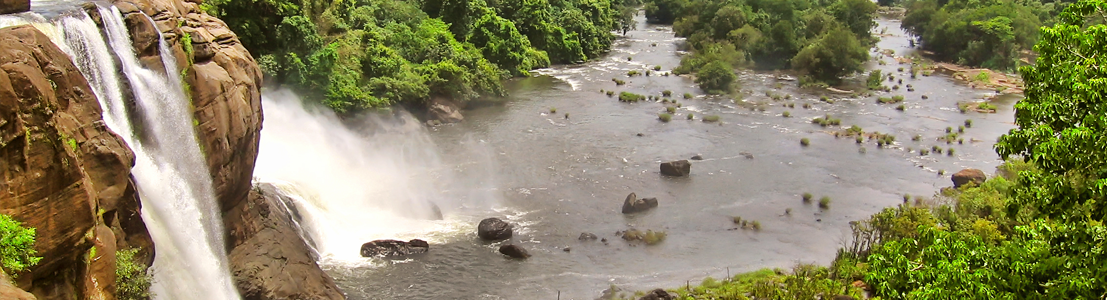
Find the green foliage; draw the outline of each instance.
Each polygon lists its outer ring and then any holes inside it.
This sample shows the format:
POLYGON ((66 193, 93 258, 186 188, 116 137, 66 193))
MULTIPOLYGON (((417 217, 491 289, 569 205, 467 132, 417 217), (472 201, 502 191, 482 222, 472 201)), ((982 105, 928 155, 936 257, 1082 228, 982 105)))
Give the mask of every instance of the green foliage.
POLYGON ((147 270, 147 266, 136 257, 139 248, 131 248, 133 249, 121 250, 116 251, 116 298, 122 300, 147 300, 153 298, 150 288, 152 284, 152 276, 147 270))
POLYGON ((868 89, 873 90, 882 90, 883 87, 882 82, 882 75, 880 70, 874 70, 869 73, 866 81, 866 85, 868 89))
POLYGON ((43 258, 35 256, 36 252, 34 249, 35 237, 36 233, 34 228, 25 228, 19 221, 12 219, 9 215, 0 214, 0 265, 10 274, 14 277, 16 273, 25 271, 36 264, 43 258))
POLYGON ((672 118, 672 115, 668 113, 662 113, 658 114, 658 119, 663 122, 670 122, 672 118))
POLYGON ((721 61, 714 61, 705 65, 698 75, 695 80, 702 90, 710 94, 725 94, 730 92, 734 87, 737 78, 731 66, 721 61))
POLYGON ((845 29, 836 29, 828 33, 821 39, 810 44, 798 53, 792 60, 793 68, 803 71, 819 80, 833 81, 839 78, 862 70, 861 64, 868 59, 867 47, 863 46, 852 33, 845 29))
POLYGON ((801 146, 808 147, 810 143, 810 140, 807 138, 801 138, 800 142, 801 146))
POLYGON ((1050 23, 1055 12, 1055 3, 1034 0, 1026 1, 970 1, 918 0, 906 4, 907 10, 902 27, 922 41, 922 48, 933 52, 940 59, 961 64, 998 69, 1012 69, 1017 65, 1020 51, 1029 50, 1038 38, 1038 29, 1041 25, 1050 23))
POLYGON ((703 122, 718 122, 720 119, 721 118, 717 115, 707 115, 702 118, 703 122))
POLYGON ((619 96, 619 100, 622 102, 636 102, 647 99, 646 98, 646 96, 629 92, 623 91, 625 92, 620 92, 619 96))

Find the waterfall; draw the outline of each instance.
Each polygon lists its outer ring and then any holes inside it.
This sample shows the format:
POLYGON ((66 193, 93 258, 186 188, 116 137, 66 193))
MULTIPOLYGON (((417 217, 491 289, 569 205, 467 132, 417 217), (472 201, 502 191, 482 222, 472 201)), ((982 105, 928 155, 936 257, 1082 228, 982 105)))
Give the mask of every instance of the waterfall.
POLYGON ((162 60, 167 70, 164 74, 143 68, 135 54, 121 14, 116 7, 98 6, 105 30, 100 30, 87 14, 63 17, 56 22, 63 32, 62 45, 88 80, 104 111, 103 119, 112 130, 120 134, 136 155, 136 163, 132 170, 142 203, 142 216, 154 241, 156 254, 152 269, 154 281, 151 290, 157 299, 240 299, 230 277, 223 241, 224 232, 209 173, 194 132, 190 102, 175 71, 176 64, 163 39, 159 38, 162 60), (130 112, 127 105, 132 92, 134 104, 130 112))

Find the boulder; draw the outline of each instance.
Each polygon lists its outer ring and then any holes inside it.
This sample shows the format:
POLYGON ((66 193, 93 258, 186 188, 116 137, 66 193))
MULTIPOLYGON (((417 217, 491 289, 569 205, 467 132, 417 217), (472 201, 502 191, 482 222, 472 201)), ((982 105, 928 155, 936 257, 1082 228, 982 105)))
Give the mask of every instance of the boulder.
POLYGON ((690 163, 686 160, 680 160, 678 161, 674 161, 662 163, 660 165, 660 170, 661 174, 668 176, 676 176, 674 177, 688 176, 690 172, 690 163))
POLYGON ((488 218, 481 221, 478 225, 478 236, 482 239, 492 241, 506 239, 512 237, 513 226, 497 218, 488 218))
POLYGON ((363 244, 360 249, 360 253, 362 257, 396 257, 429 252, 429 244, 425 241, 418 239, 413 239, 406 242, 398 240, 387 239, 385 240, 376 240, 363 244))
POLYGON ((952 175, 951 178, 956 189, 971 182, 977 185, 983 184, 986 179, 986 175, 982 170, 969 168, 968 169, 964 169, 952 175))
POLYGON ((224 213, 247 198, 257 153, 262 119, 261 98, 262 73, 255 60, 225 23, 201 10, 196 0, 112 0, 123 15, 139 59, 145 67, 155 70, 169 70, 182 75, 182 79, 187 82, 197 124, 197 137, 204 151, 216 196, 224 213), (159 53, 158 48, 159 33, 169 45, 170 53, 159 53), (171 55, 178 65, 166 67, 162 65, 162 55, 171 55), (186 51, 185 41, 191 41, 191 51, 186 51))
POLYGON ((0 299, 11 300, 35 300, 37 299, 34 295, 23 290, 13 285, 4 270, 0 269, 0 299))
POLYGON ((30 10, 30 0, 0 0, 0 14, 9 14, 16 13, 25 12, 30 10))
POLYGON ((462 121, 464 119, 457 104, 449 99, 440 96, 436 96, 427 101, 427 118, 430 120, 436 120, 442 123, 454 123, 462 121))
POLYGON ((248 199, 226 213, 224 223, 227 233, 228 259, 234 282, 243 299, 271 300, 280 299, 310 299, 331 300, 346 299, 332 278, 319 267, 315 253, 302 236, 306 236, 294 222, 297 215, 291 198, 282 196, 273 185, 262 184, 251 190, 248 199))
POLYGON ((658 202, 656 198, 645 198, 637 199, 635 193, 630 193, 626 198, 623 204, 622 209, 622 213, 627 214, 635 213, 645 211, 654 208, 658 206, 658 202))
POLYGON ((649 292, 645 295, 639 298, 638 300, 672 300, 677 299, 678 295, 671 293, 659 288, 660 289, 655 289, 649 292))
POLYGON ((37 231, 35 249, 42 260, 27 272, 19 274, 18 286, 42 299, 69 299, 114 294, 114 285, 101 282, 112 278, 108 273, 114 273, 114 264, 97 263, 111 260, 99 255, 89 262, 87 255, 95 242, 111 249, 136 246, 144 249, 145 258, 151 257, 151 241, 139 214, 140 205, 130 175, 135 156, 119 136, 112 132, 101 119, 102 110, 87 81, 71 61, 48 37, 31 26, 16 26, 0 29, 0 165, 5 181, 0 187, 0 213, 8 215, 37 231))
POLYGON ((578 240, 585 241, 593 241, 598 239, 598 238, 595 234, 584 232, 586 233, 581 233, 581 234, 578 238, 578 240))
POLYGON ((498 250, 500 253, 512 258, 521 259, 525 259, 530 257, 530 254, 523 248, 517 245, 502 245, 498 250))

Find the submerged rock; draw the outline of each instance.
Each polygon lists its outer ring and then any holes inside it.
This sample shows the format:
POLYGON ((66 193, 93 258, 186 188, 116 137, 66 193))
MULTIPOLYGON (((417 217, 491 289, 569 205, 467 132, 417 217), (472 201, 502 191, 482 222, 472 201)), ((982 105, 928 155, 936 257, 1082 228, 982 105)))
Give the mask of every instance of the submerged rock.
POLYGON ((982 171, 978 169, 968 168, 969 169, 964 169, 956 173, 951 176, 951 181, 952 179, 955 189, 960 187, 971 182, 977 185, 981 184, 987 179, 986 174, 982 171))
POLYGON ((429 244, 425 241, 418 239, 413 239, 406 242, 398 240, 386 239, 384 240, 376 240, 363 244, 360 249, 360 253, 362 257, 394 257, 425 253, 429 251, 429 244))
POLYGON ((692 156, 690 159, 693 160, 703 160, 703 157, 702 156, 697 154, 697 155, 692 156))
POLYGON ((635 193, 630 193, 626 198, 623 204, 622 213, 627 214, 640 212, 648 210, 657 207, 658 203, 656 198, 645 198, 637 199, 635 193))
POLYGON ((478 235, 481 239, 493 241, 506 239, 512 237, 513 226, 497 218, 488 218, 481 221, 478 225, 478 235))
POLYGON ((512 258, 525 259, 531 256, 525 249, 517 245, 504 245, 500 247, 498 251, 502 254, 512 258))
POLYGON ((585 232, 586 233, 581 233, 581 234, 578 238, 578 240, 585 241, 593 241, 599 238, 594 234, 585 232))
POLYGON ((663 175, 679 177, 684 176, 688 176, 690 172, 690 163, 686 160, 681 160, 677 161, 674 161, 662 163, 660 165, 660 171, 663 175))

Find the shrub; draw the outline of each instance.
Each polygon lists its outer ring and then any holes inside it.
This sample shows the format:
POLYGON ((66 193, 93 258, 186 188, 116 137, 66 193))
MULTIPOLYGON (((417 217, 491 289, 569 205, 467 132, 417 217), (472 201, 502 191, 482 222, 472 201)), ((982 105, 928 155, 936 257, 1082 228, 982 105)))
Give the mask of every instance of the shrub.
POLYGON ((671 107, 666 107, 666 109, 667 113, 672 114, 676 112, 676 107, 675 107, 669 106, 671 107))
POLYGON ((694 115, 692 113, 688 113, 686 116, 687 121, 688 120, 692 120, 694 119, 694 115))
POLYGON ((863 143, 863 137, 861 136, 856 136, 855 139, 856 143, 859 144, 863 143))
POLYGON ((612 97, 614 95, 614 91, 606 91, 606 94, 608 97, 612 97))
POLYGON ((689 93, 684 93, 683 96, 684 99, 691 99, 693 98, 693 94, 689 93))
POLYGON ((760 222, 755 220, 756 221, 752 221, 751 225, 752 229, 759 231, 761 229, 761 225, 760 222))
POLYGON ((721 118, 717 115, 708 115, 706 116, 705 116, 701 119, 705 122, 718 122, 720 119, 721 118))
POLYGON ((902 95, 896 95, 892 97, 892 100, 896 102, 901 102, 906 98, 902 95))
POLYGON ((985 101, 986 102, 981 102, 977 107, 977 109, 982 110, 989 111, 993 111, 997 109, 997 107, 989 102, 985 101))
POLYGON ((662 113, 658 115, 659 120, 663 122, 667 122, 671 121, 672 115, 667 113, 662 113))
POLYGON ((954 154, 954 148, 951 147, 947 149, 947 155, 949 156, 953 156, 954 154))
POLYGON ((903 104, 899 104, 901 105, 898 105, 895 109, 899 111, 905 111, 905 106, 903 104))
POLYGON ((966 119, 964 122, 964 127, 969 128, 973 127, 972 126, 972 120, 970 119, 966 119))
POLYGON ((789 111, 784 111, 783 113, 782 111, 782 116, 786 118, 790 117, 791 115, 789 111))
POLYGON ((116 251, 116 285, 117 283, 116 296, 118 300, 147 300, 153 297, 149 290, 152 283, 152 277, 147 271, 147 267, 134 256, 138 253, 138 248, 116 251))
POLYGON ((724 94, 729 93, 732 89, 737 77, 734 73, 733 68, 728 64, 722 61, 716 60, 706 65, 699 71, 695 80, 702 90, 710 94, 724 94))
POLYGON ((810 203, 813 198, 813 196, 811 193, 805 192, 801 196, 804 203, 810 203))
POLYGON ((829 209, 829 206, 831 201, 830 197, 826 196, 824 196, 820 198, 819 203, 819 207, 822 209, 829 209))
POLYGON ((659 65, 657 65, 653 67, 653 70, 655 71, 659 71, 663 68, 659 65))
POLYGON ((948 127, 948 125, 945 130, 946 133, 952 133, 952 127, 948 127))
POLYGON ((671 97, 672 93, 672 91, 670 90, 663 90, 662 93, 663 97, 671 97))
POLYGON ((633 93, 623 91, 625 92, 620 92, 619 99, 622 102, 636 102, 642 100, 646 98, 645 96, 633 93))
POLYGON ((810 142, 808 138, 801 138, 800 142, 801 146, 805 146, 803 147, 809 146, 810 142))
POLYGON ((636 76, 642 74, 639 71, 635 70, 631 70, 627 72, 627 76, 630 77, 636 76))
POLYGON ((661 231, 657 231, 647 230, 647 231, 642 239, 647 245, 654 245, 663 241, 666 237, 666 233, 661 231))
POLYGON ((12 219, 9 215, 0 214, 0 248, 0 265, 14 277, 15 273, 24 271, 38 263, 43 257, 36 257, 34 247, 36 233, 34 228, 25 228, 19 221, 12 219))
POLYGON ((557 111, 558 110, 554 107, 550 107, 549 110, 550 114, 555 114, 557 111))

